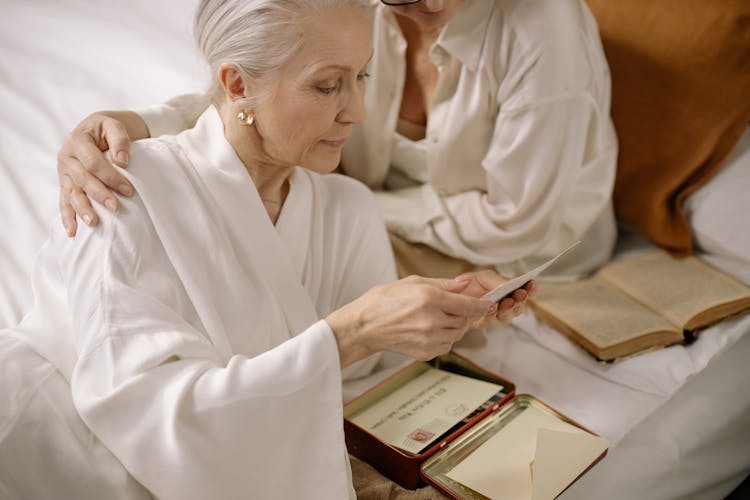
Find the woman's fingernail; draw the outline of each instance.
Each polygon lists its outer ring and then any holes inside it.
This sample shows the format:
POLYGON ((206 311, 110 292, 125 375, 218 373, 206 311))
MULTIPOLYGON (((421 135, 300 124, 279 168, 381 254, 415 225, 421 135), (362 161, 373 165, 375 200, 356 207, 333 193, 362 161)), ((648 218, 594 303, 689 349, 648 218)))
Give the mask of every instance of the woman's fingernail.
POLYGON ((455 278, 455 281, 460 282, 465 282, 470 281, 474 278, 470 275, 460 275, 455 278))
POLYGON ((493 316, 497 314, 498 309, 498 305, 497 303, 493 303, 492 307, 491 305, 487 313, 487 316, 493 316))
POLYGON ((121 151, 117 153, 117 159, 121 164, 125 165, 128 163, 129 157, 128 159, 128 155, 125 151, 121 151))
POLYGON ((107 209, 112 212, 115 212, 117 208, 116 204, 114 200, 110 198, 109 198, 105 200, 104 204, 107 209))
POLYGON ((119 190, 122 194, 126 196, 130 196, 131 195, 133 191, 131 186, 123 183, 119 186, 119 190))
POLYGON ((64 227, 68 236, 70 236, 72 232, 72 225, 68 222, 64 222, 64 227))
POLYGON ((89 214, 84 214, 83 217, 82 217, 85 223, 90 226, 92 218, 91 217, 89 214))

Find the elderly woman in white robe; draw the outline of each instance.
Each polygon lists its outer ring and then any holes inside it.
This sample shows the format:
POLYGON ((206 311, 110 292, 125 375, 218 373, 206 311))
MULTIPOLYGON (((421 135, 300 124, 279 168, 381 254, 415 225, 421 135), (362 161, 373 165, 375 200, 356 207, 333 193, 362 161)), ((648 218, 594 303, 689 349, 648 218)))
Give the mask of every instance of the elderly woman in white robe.
POLYGON ((443 281, 412 277, 397 282, 385 230, 369 190, 351 178, 324 174, 334 169, 353 125, 362 121, 365 70, 372 51, 365 12, 356 0, 203 0, 196 14, 195 35, 217 79, 212 104, 199 118, 195 127, 178 135, 139 142, 133 147, 127 176, 138 194, 123 201, 117 216, 100 209, 101 226, 81 228, 73 240, 56 227, 42 250, 34 276, 35 305, 18 327, 0 332, 0 496, 12 498, 159 498, 163 499, 248 498, 344 498, 353 496, 342 426, 342 378, 372 371, 381 352, 396 352, 424 360, 449 350, 470 325, 497 323, 526 297, 522 290, 499 306, 477 298, 504 279, 490 271, 443 281))

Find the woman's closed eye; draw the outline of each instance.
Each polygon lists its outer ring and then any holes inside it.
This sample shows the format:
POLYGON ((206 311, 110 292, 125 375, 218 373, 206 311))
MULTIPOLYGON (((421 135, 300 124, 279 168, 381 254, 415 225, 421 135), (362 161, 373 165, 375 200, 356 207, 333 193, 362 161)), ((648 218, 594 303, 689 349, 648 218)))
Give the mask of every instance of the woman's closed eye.
POLYGON ((320 93, 324 95, 328 95, 334 93, 341 88, 340 82, 333 84, 320 84, 315 86, 315 89, 320 93))
MULTIPOLYGON (((320 93, 324 95, 329 95, 340 90, 342 86, 342 81, 336 82, 330 82, 320 83, 315 86, 315 90, 320 93)), ((368 72, 357 73, 357 82, 360 83, 364 82, 370 75, 368 72)))

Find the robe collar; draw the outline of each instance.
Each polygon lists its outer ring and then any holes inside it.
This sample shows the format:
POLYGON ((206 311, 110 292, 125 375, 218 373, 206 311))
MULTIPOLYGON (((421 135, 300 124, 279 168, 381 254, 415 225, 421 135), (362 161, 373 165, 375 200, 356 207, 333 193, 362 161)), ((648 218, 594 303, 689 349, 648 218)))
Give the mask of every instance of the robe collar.
MULTIPOLYGON (((251 178, 244 165, 224 135, 224 127, 219 114, 214 106, 210 106, 200 117, 194 128, 177 136, 177 140, 212 196, 218 210, 223 216, 217 223, 222 224, 239 261, 248 268, 248 274, 262 281, 248 286, 265 286, 284 315, 290 336, 299 333, 319 319, 313 303, 301 281, 300 263, 295 261, 288 246, 270 220, 251 178)), ((290 191, 279 218, 282 224, 308 229, 297 234, 299 251, 304 259, 309 244, 309 221, 312 214, 312 188, 304 182, 305 175, 297 166, 290 182, 290 191), (299 219, 306 215, 306 220, 299 219)))

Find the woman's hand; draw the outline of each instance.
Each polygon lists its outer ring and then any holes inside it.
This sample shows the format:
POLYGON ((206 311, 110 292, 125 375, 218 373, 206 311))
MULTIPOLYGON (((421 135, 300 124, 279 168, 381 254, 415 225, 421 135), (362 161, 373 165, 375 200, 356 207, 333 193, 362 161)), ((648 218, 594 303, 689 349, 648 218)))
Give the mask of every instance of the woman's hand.
POLYGON ((492 307, 493 303, 462 293, 471 282, 446 279, 433 279, 411 276, 401 280, 373 288, 354 301, 331 313, 326 319, 337 339, 343 367, 376 352, 385 351, 397 352, 420 360, 427 360, 450 351, 453 344, 461 339, 471 324, 487 315, 492 307))
POLYGON ((114 213, 120 205, 110 188, 126 196, 131 196, 133 189, 129 182, 106 159, 103 152, 110 150, 110 156, 117 166, 127 167, 131 139, 135 140, 148 137, 149 133, 144 121, 134 112, 94 112, 76 126, 67 138, 57 156, 57 167, 60 185, 60 210, 63 224, 69 236, 74 236, 77 230, 76 213, 91 227, 98 223, 98 218, 90 203, 89 196, 114 213))
MULTIPOLYGON (((489 328, 509 323, 514 318, 522 314, 525 309, 527 299, 532 296, 538 288, 537 282, 532 280, 499 301, 488 315, 474 322, 470 327, 475 328, 489 328)), ((463 274, 455 278, 456 281, 468 283, 466 287, 462 293, 475 297, 480 297, 508 280, 504 277, 492 270, 484 270, 476 272, 463 274)))

